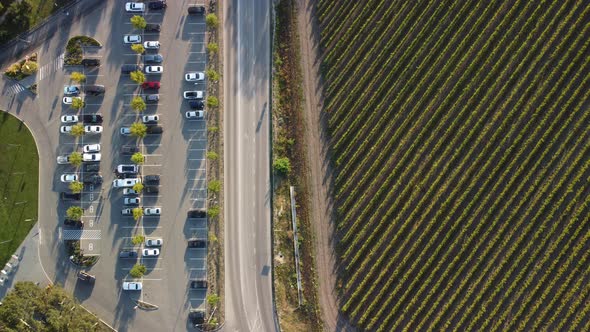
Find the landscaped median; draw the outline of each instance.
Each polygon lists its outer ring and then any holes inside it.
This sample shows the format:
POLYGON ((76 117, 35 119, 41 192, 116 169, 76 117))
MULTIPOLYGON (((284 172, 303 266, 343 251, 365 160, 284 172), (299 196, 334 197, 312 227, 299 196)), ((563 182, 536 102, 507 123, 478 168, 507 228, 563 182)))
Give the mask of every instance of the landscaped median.
POLYGON ((33 53, 26 56, 21 60, 13 64, 6 69, 4 73, 8 78, 19 81, 33 74, 38 71, 37 53, 33 53))
POLYGON ((0 110, 0 189, 2 193, 0 201, 0 266, 4 266, 17 249, 37 221, 38 213, 38 191, 39 159, 35 142, 31 132, 20 120, 8 113, 0 110))
POLYGON ((101 43, 95 39, 87 36, 76 36, 69 39, 66 48, 66 53, 64 59, 64 65, 81 65, 83 57, 83 47, 102 47, 101 43))

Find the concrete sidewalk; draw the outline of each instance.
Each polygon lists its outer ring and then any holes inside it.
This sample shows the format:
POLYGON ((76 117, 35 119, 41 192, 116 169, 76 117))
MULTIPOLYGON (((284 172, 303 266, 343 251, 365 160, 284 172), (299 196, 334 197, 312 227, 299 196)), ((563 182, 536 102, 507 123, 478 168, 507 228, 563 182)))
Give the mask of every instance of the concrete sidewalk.
POLYGON ((4 285, 0 286, 0 299, 2 299, 12 288, 17 281, 31 281, 37 283, 43 287, 50 284, 50 280, 47 276, 41 264, 39 256, 39 247, 40 235, 38 227, 38 223, 36 223, 14 254, 19 256, 19 263, 8 276, 8 280, 5 281, 4 285))

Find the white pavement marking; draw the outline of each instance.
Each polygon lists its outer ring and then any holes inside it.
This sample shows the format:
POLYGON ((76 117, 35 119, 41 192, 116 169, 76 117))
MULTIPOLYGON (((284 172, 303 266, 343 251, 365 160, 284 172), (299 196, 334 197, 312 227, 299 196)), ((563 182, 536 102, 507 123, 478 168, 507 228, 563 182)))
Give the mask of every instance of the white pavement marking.
POLYGON ((8 90, 6 94, 4 95, 11 96, 17 94, 25 90, 25 88, 21 85, 17 83, 14 83, 14 84, 8 87, 7 90, 8 90))
POLYGON ((63 68, 64 60, 64 53, 62 53, 51 62, 44 65, 39 69, 38 81, 42 80, 43 79, 59 69, 63 68))

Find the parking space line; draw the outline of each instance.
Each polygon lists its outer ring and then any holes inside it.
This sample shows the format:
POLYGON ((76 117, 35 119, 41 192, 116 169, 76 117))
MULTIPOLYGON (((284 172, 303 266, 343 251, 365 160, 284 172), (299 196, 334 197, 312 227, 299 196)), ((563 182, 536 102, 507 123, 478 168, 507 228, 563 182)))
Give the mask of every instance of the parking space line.
POLYGON ((144 144, 142 145, 147 147, 148 146, 159 146, 162 144, 144 144))
POLYGON ((187 61, 187 63, 191 64, 204 63, 206 62, 204 61, 187 61))
MULTIPOLYGON (((121 226, 121 228, 130 229, 134 229, 138 227, 136 226, 121 226)), ((155 226, 151 227, 143 227, 146 228, 154 228, 158 229, 159 228, 163 228, 160 226, 155 226)), ((145 215, 144 217, 146 217, 145 215)))
POLYGON ((202 148, 189 148, 188 151, 206 151, 206 149, 202 148))
POLYGON ((143 196, 145 197, 154 198, 159 198, 163 196, 161 195, 148 195, 144 194, 143 196))
POLYGON ((191 268, 188 270, 203 271, 207 269, 204 267, 202 268, 191 268))
POLYGON ((204 158, 196 158, 192 159, 187 159, 190 161, 201 161, 206 159, 204 158))
POLYGON ((195 191, 205 191, 208 189, 206 188, 192 188, 188 190, 195 191))
POLYGON ((203 261, 207 259, 205 258, 189 258, 189 260, 198 260, 203 261))
POLYGON ((207 199, 203 198, 192 198, 189 200, 194 201, 204 201, 207 199))
POLYGON ((160 281, 164 279, 161 278, 142 278, 143 281, 160 281))
POLYGON ((143 155, 147 157, 148 156, 155 156, 153 157, 159 156, 163 156, 160 154, 145 154, 143 155))
MULTIPOLYGON (((163 268, 153 268, 150 270, 163 270, 163 268)), ((126 270, 127 271, 132 269, 130 268, 121 268, 122 270, 126 270)))
POLYGON ((160 167, 163 165, 159 164, 145 164, 142 166, 147 167, 160 167))
POLYGON ((206 34, 206 32, 189 32, 189 35, 202 35, 206 34))

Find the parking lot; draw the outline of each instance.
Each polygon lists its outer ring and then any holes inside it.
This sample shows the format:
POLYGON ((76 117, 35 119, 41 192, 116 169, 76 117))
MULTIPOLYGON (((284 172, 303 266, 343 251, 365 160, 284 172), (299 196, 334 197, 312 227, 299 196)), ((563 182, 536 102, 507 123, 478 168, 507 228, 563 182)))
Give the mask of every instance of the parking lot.
MULTIPOLYGON (((56 199, 57 238, 61 241, 79 238, 85 254, 100 255, 98 263, 86 271, 96 276, 96 284, 90 289, 75 279, 75 294, 82 302, 116 328, 126 328, 154 330, 154 326, 181 327, 188 327, 187 318, 189 308, 204 308, 206 290, 189 290, 189 279, 207 278, 207 248, 187 248, 187 240, 191 238, 207 239, 207 218, 187 218, 187 211, 194 209, 205 209, 207 196, 206 169, 207 129, 205 119, 186 119, 185 112, 192 110, 187 100, 183 99, 183 91, 206 91, 206 81, 186 82, 184 75, 189 72, 204 72, 206 68, 205 37, 206 28, 203 15, 186 15, 187 4, 170 3, 165 10, 146 10, 142 15, 149 24, 161 24, 161 32, 147 32, 133 27, 129 20, 134 14, 124 12, 125 2, 108 5, 95 14, 109 19, 104 29, 97 29, 97 34, 88 34, 103 43, 102 48, 85 48, 84 58, 100 59, 101 67, 66 66, 55 74, 51 92, 47 91, 40 98, 57 117, 47 125, 47 130, 56 132, 55 156, 67 155, 89 144, 100 144, 100 172, 103 184, 85 184, 80 202, 66 202, 56 199), (136 146, 146 158, 137 176, 160 175, 160 180, 156 192, 139 194, 141 208, 161 207, 161 216, 144 216, 135 222, 132 216, 122 216, 122 209, 133 206, 124 205, 125 196, 122 188, 113 188, 112 182, 119 176, 113 171, 121 164, 131 164, 130 155, 120 152, 123 146, 136 146), (163 58, 161 74, 146 74, 146 81, 160 82, 161 86, 157 91, 145 91, 126 74, 121 73, 121 67, 127 64, 149 65, 123 41, 124 35, 140 35, 142 41, 160 41, 160 49, 146 50, 146 54, 160 54, 163 58), (68 76, 75 71, 83 72, 87 78, 86 84, 105 85, 106 93, 100 96, 79 95, 85 102, 84 108, 77 112, 61 102, 65 86, 72 84, 68 76), (60 116, 76 114, 81 118, 86 115, 102 115, 102 134, 86 134, 77 139, 68 134, 60 134, 60 116), (163 134, 149 134, 142 139, 119 134, 121 129, 141 120, 142 115, 159 115, 158 125, 163 129, 163 134), (133 245, 131 240, 134 235, 143 235, 147 238, 159 238, 163 240, 158 257, 142 257, 143 245, 133 245), (84 230, 77 230, 63 225, 66 209, 77 203, 84 209, 84 230), (144 97, 148 94, 159 94, 159 101, 146 104, 146 110, 139 114, 132 109, 130 103, 134 96, 144 97), (147 266, 147 272, 142 278, 134 279, 129 274, 131 267, 138 262, 147 266), (135 310, 137 299, 159 306, 157 311, 135 310), (122 291, 123 282, 142 282, 142 291, 122 291), (121 250, 130 250, 138 253, 138 258, 118 258, 121 250)), ((85 171, 87 162, 77 169, 69 165, 59 165, 55 168, 52 193, 68 191, 67 184, 60 181, 62 174, 77 174, 81 180, 98 173, 85 171)))

